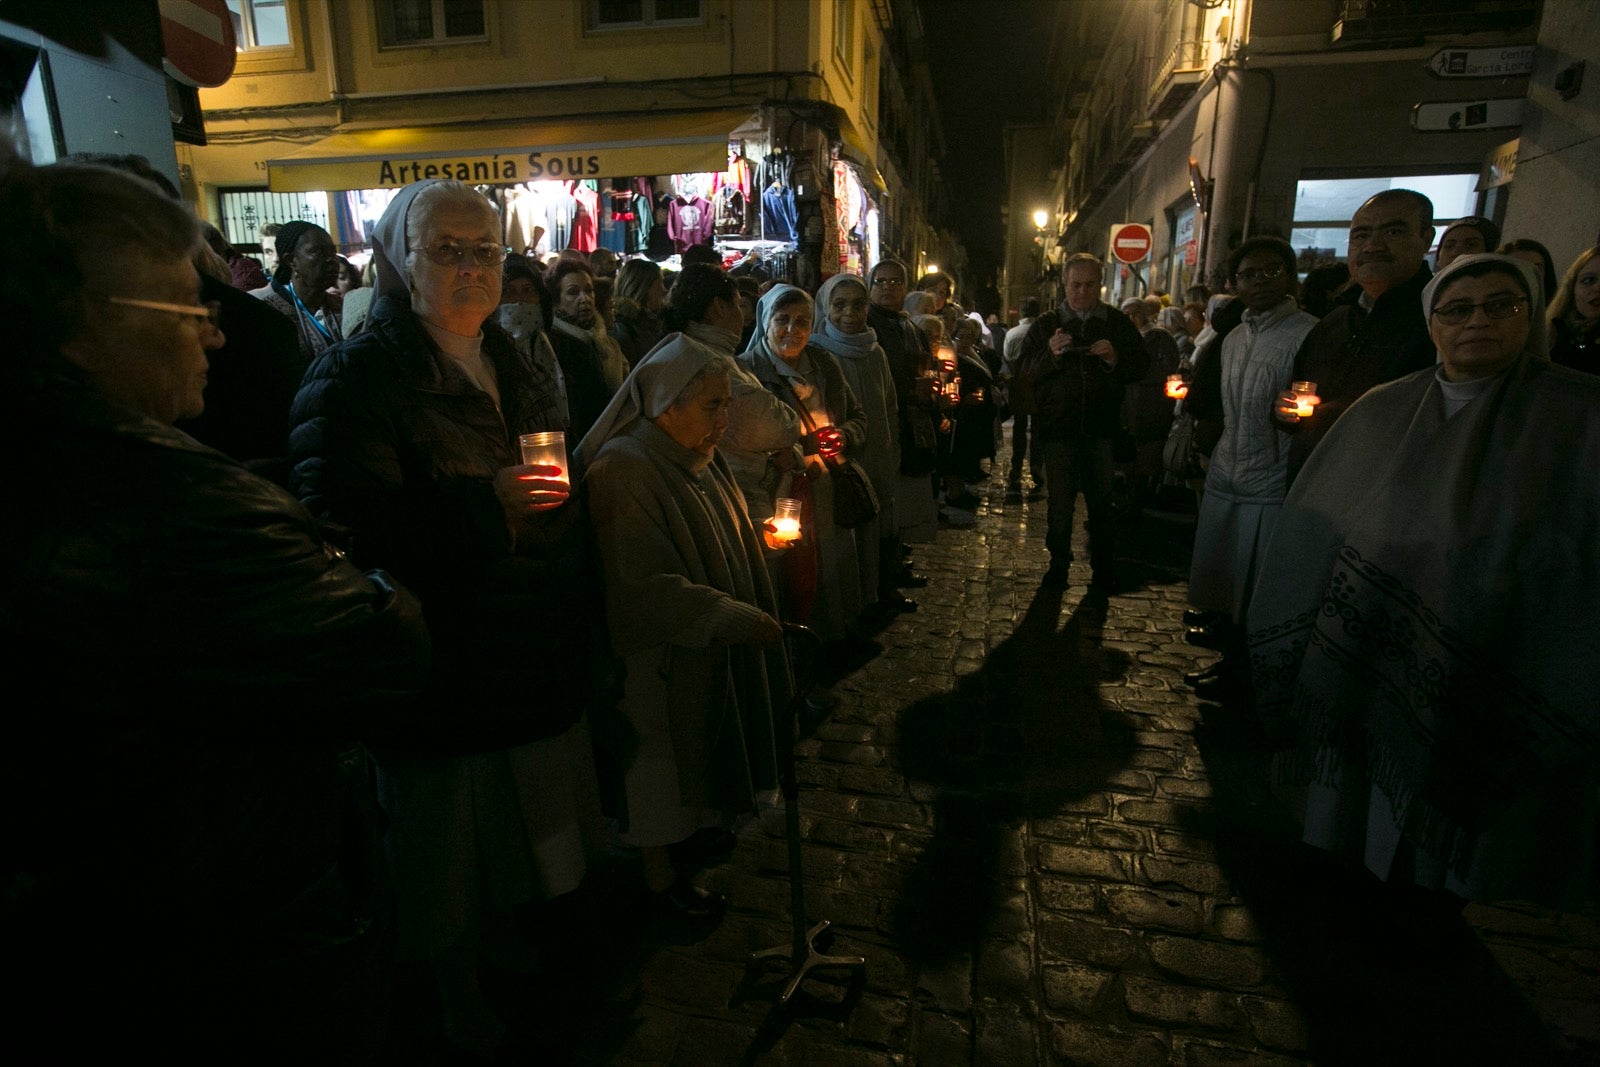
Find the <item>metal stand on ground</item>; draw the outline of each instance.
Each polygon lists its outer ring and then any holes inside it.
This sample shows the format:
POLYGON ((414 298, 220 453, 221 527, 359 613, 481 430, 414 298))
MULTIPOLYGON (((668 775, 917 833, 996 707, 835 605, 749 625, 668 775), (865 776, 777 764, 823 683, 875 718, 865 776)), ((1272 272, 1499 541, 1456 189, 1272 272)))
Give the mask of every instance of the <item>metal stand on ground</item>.
MULTIPOLYGON (((790 945, 781 945, 752 953, 751 960, 756 962, 787 957, 793 972, 776 1001, 780 1007, 786 1006, 812 970, 821 967, 840 967, 865 970, 865 957, 827 955, 816 948, 816 941, 832 925, 824 918, 808 928, 804 893, 798 794, 799 790, 794 751, 794 721, 799 708, 803 706, 807 686, 798 685, 793 704, 777 728, 780 768, 780 786, 785 806, 785 828, 790 886, 792 938, 790 945)), ((820 658, 820 640, 808 628, 793 624, 784 624, 786 635, 811 643, 813 662, 820 658)))

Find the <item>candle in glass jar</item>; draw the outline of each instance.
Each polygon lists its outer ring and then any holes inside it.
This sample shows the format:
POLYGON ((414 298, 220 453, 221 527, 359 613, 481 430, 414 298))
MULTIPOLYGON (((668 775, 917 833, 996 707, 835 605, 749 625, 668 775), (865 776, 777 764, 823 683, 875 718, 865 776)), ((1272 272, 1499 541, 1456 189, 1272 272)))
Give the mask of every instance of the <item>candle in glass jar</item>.
POLYGON ((954 349, 947 346, 941 346, 938 350, 938 357, 942 367, 945 372, 953 372, 956 368, 956 354, 954 349))
POLYGON ((520 435, 519 440, 523 464, 528 465, 542 465, 556 467, 559 473, 547 477, 570 485, 570 480, 564 435, 560 430, 520 435))
POLYGON ((1292 391, 1295 396, 1297 407, 1296 413, 1299 418, 1306 418, 1312 416, 1316 405, 1320 403, 1320 397, 1315 394, 1316 382, 1301 381, 1292 383, 1292 391))
POLYGON ((1181 373, 1167 376, 1165 387, 1165 394, 1168 398, 1177 399, 1182 399, 1187 396, 1188 386, 1181 373))
POLYGON ((786 543, 798 540, 800 536, 800 500, 792 498, 778 498, 775 503, 775 513, 771 523, 774 528, 773 539, 786 543))

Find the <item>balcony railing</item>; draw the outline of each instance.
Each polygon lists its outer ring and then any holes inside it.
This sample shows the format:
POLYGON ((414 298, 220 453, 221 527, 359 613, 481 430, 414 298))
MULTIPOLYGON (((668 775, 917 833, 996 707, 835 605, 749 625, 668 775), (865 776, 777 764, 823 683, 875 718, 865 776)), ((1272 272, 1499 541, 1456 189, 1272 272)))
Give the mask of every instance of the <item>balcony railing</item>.
POLYGON ((1206 48, 1204 39, 1178 41, 1158 66, 1148 94, 1146 112, 1151 120, 1164 120, 1175 114, 1195 91, 1206 75, 1204 64, 1206 48))
POLYGON ((1503 32, 1531 26, 1538 17, 1539 0, 1417 0, 1340 0, 1330 35, 1332 43, 1352 46, 1390 44, 1432 36, 1495 31, 1503 32))

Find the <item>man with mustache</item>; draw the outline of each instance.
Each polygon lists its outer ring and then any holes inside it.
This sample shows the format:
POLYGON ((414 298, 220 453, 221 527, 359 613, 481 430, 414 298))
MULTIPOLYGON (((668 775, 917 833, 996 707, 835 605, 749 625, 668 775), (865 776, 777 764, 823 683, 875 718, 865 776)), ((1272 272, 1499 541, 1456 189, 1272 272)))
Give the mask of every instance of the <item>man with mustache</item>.
POLYGON ((1275 414, 1280 426, 1293 432, 1288 459, 1288 478, 1291 484, 1313 449, 1344 411, 1370 388, 1435 364, 1435 351, 1421 307, 1421 292, 1433 274, 1424 260, 1433 239, 1433 205, 1425 195, 1405 188, 1379 192, 1363 203, 1351 220, 1348 260, 1353 284, 1335 299, 1335 307, 1304 339, 1294 361, 1293 381, 1312 381, 1321 400, 1310 417, 1299 418, 1291 405, 1280 405, 1275 414))

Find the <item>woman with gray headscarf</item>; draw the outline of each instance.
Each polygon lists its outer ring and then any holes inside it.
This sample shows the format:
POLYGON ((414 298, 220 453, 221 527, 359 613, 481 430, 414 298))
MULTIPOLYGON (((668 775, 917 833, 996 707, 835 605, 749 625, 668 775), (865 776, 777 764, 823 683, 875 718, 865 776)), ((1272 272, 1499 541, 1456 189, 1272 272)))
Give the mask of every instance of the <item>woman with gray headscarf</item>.
POLYGON ((813 301, 801 288, 779 284, 768 291, 758 303, 757 327, 740 360, 770 392, 793 408, 801 418, 802 440, 813 507, 803 520, 817 551, 818 567, 816 601, 808 618, 796 620, 811 626, 825 642, 836 643, 849 638, 864 606, 854 531, 834 523, 833 492, 827 459, 843 455, 854 457, 867 445, 866 415, 833 355, 812 343, 813 301))
POLYGON ((756 791, 772 787, 776 773, 773 715, 785 709, 790 687, 775 594, 767 573, 761 540, 717 445, 727 425, 732 360, 682 334, 670 334, 637 365, 577 450, 603 570, 612 645, 627 667, 621 708, 637 739, 625 767, 624 839, 640 847, 654 915, 665 923, 696 925, 719 918, 727 901, 676 876, 667 847, 754 809, 756 791))
POLYGON ((874 521, 854 531, 863 600, 886 612, 915 609, 916 603, 902 596, 894 584, 899 558, 899 542, 894 501, 899 462, 898 435, 898 400, 888 359, 868 321, 869 297, 866 282, 853 274, 831 277, 817 292, 811 342, 835 356, 845 380, 864 411, 865 441, 851 456, 863 465, 879 498, 880 510, 874 521))
POLYGON ((1390 895, 1430 901, 1420 917, 1458 907, 1462 899, 1517 898, 1567 907, 1584 899, 1600 777, 1600 715, 1593 695, 1600 654, 1600 381, 1546 360, 1540 284, 1532 266, 1511 256, 1461 255, 1431 280, 1421 297, 1440 363, 1369 391, 1335 425, 1291 486, 1250 603, 1251 651, 1261 715, 1292 746, 1280 759, 1280 774, 1303 789, 1304 840, 1348 855, 1385 882, 1418 888, 1390 895))
POLYGON ((380 797, 391 819, 386 844, 401 919, 401 957, 426 961, 434 971, 446 1034, 463 1047, 492 1052, 503 1028, 476 986, 479 951, 513 946, 518 910, 576 889, 601 833, 598 795, 584 713, 593 698, 592 649, 604 646, 595 585, 578 510, 567 506, 567 471, 521 464, 518 435, 562 428, 552 381, 495 323, 504 254, 495 208, 471 187, 455 182, 422 182, 401 189, 374 231, 379 295, 364 333, 327 352, 312 365, 293 406, 293 487, 314 514, 349 531, 351 556, 387 567, 418 593, 435 643, 427 695, 436 713, 433 734, 406 751, 380 752, 380 797))

